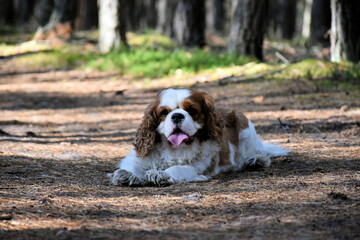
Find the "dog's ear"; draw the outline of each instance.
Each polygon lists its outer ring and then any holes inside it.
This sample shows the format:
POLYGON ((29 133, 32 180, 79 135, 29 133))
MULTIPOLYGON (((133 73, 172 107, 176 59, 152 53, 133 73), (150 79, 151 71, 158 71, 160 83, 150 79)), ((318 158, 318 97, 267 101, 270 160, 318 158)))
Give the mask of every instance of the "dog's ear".
POLYGON ((149 106, 145 111, 145 113, 140 126, 137 130, 135 136, 133 143, 134 149, 135 147, 136 154, 138 157, 143 158, 149 155, 154 146, 156 142, 157 136, 156 127, 157 129, 158 122, 157 117, 155 112, 156 106, 155 102, 154 104, 149 106))
POLYGON ((205 123, 203 129, 203 134, 205 134, 206 138, 209 139, 213 139, 219 142, 221 142, 223 134, 224 122, 221 116, 216 109, 214 105, 214 101, 213 100, 208 94, 204 93, 203 96, 202 106, 204 114, 205 119, 205 123))

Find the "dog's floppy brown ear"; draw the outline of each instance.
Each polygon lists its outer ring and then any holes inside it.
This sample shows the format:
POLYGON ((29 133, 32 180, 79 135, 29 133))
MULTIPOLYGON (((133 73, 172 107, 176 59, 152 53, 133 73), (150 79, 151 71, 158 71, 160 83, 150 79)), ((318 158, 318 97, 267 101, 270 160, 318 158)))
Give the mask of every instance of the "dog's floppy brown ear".
POLYGON ((156 103, 148 107, 145 111, 145 113, 140 126, 137 130, 135 136, 135 138, 133 142, 133 146, 135 147, 136 155, 141 158, 143 158, 149 155, 155 144, 157 135, 156 130, 158 124, 157 117, 155 111, 156 107, 156 103))
POLYGON ((221 142, 223 134, 224 122, 224 121, 221 116, 216 109, 214 105, 214 101, 213 100, 208 94, 201 92, 202 98, 202 109, 204 116, 204 126, 199 132, 199 136, 202 141, 210 139, 213 139, 219 142, 221 142))

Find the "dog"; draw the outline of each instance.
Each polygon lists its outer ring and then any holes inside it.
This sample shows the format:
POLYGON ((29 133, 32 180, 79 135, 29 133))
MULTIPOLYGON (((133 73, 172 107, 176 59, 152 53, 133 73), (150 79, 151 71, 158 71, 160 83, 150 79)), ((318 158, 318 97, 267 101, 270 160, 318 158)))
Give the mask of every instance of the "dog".
POLYGON ((224 172, 240 170, 249 165, 269 166, 271 157, 286 155, 290 150, 279 147, 272 144, 262 142, 258 136, 252 123, 242 113, 232 110, 215 106, 214 101, 207 93, 188 89, 174 89, 170 88, 159 93, 153 103, 146 110, 140 126, 136 132, 132 151, 120 162, 119 167, 114 173, 109 174, 110 180, 114 185, 131 186, 155 185, 160 186, 185 182, 205 181, 218 174, 224 172))

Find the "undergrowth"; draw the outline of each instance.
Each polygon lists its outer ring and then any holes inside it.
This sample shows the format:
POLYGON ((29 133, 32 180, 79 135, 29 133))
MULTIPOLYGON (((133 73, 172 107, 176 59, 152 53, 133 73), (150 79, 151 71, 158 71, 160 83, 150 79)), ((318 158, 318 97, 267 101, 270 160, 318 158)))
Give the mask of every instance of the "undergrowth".
POLYGON ((188 51, 181 49, 173 50, 150 48, 140 48, 128 49, 122 48, 103 55, 99 55, 88 62, 87 66, 102 70, 118 70, 123 74, 130 74, 135 77, 144 77, 155 78, 173 74, 179 69, 184 72, 191 72, 195 73, 200 70, 237 65, 242 65, 249 62, 250 58, 239 56, 235 54, 217 54, 204 50, 198 50, 188 51))
POLYGON ((348 62, 334 63, 317 59, 308 59, 287 65, 281 64, 259 63, 248 57, 235 54, 219 53, 214 53, 205 48, 189 50, 176 48, 170 39, 154 32, 148 32, 139 36, 129 32, 127 36, 130 47, 121 47, 106 54, 99 53, 95 45, 91 44, 75 45, 68 44, 61 47, 51 47, 45 44, 40 44, 33 42, 26 42, 22 44, 0 44, 0 56, 10 57, 13 65, 22 69, 34 70, 51 68, 55 69, 68 68, 87 68, 105 71, 115 70, 124 75, 128 75, 133 78, 160 78, 180 73, 187 73, 180 76, 192 76, 196 74, 205 74, 213 80, 219 78, 230 76, 252 77, 261 74, 264 79, 276 79, 280 81, 289 81, 293 79, 322 80, 351 80, 358 83, 360 78, 360 65, 348 62))

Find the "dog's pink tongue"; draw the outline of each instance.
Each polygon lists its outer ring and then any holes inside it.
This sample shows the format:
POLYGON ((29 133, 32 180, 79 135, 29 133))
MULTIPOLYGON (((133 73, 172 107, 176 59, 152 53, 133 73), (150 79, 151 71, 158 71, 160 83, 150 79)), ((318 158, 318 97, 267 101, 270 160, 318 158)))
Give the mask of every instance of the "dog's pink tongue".
POLYGON ((176 146, 179 146, 184 140, 189 138, 190 137, 185 134, 185 133, 180 132, 178 133, 174 133, 168 137, 170 138, 166 139, 172 144, 176 146))

